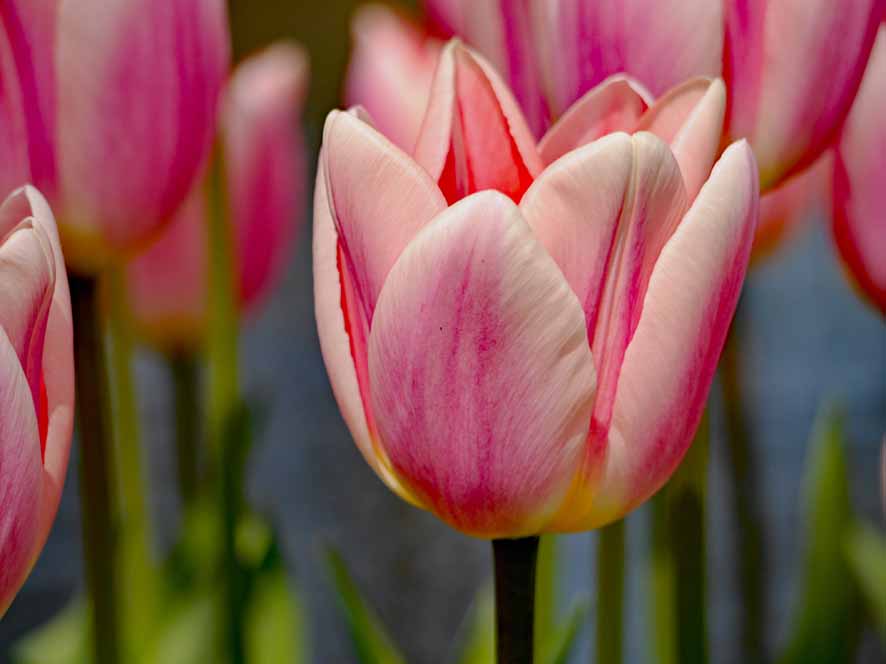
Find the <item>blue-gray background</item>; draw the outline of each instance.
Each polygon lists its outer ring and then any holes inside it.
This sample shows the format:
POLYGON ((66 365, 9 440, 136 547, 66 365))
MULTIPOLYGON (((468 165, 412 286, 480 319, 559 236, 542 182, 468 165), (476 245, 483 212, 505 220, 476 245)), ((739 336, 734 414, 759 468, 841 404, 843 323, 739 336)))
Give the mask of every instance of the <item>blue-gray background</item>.
MULTIPOLYGON (((450 660, 455 636, 477 588, 490 573, 488 545, 456 534, 433 518, 402 503, 385 489, 361 459, 341 420, 324 371, 313 321, 309 229, 306 223, 284 281, 262 315, 244 328, 242 370, 247 392, 269 400, 270 420, 251 462, 249 492, 253 504, 274 517, 282 527, 286 561, 296 577, 310 614, 314 662, 355 662, 323 565, 321 543, 331 542, 341 549, 362 589, 412 664, 436 664, 450 660)), ((829 399, 839 399, 847 419, 852 496, 858 512, 882 527, 878 442, 886 431, 886 330, 881 319, 859 301, 845 281, 822 219, 809 219, 807 228, 749 276, 743 299, 745 382, 753 442, 760 461, 760 484, 767 548, 767 639, 773 648, 784 641, 800 569, 802 536, 801 485, 808 440, 818 408, 829 399)), ((236 52, 241 55, 278 36, 293 36, 308 45, 315 66, 312 100, 306 121, 315 145, 324 112, 335 104, 347 48, 346 18, 354 1, 297 2, 235 0, 232 4, 236 52)), ((81 560, 75 451, 57 523, 34 572, 0 626, 0 664, 7 661, 8 648, 17 636, 49 619, 81 586, 81 560)), ((710 548, 708 566, 712 660, 717 663, 739 663, 736 537, 730 513, 724 447, 715 415, 708 525, 710 548)), ((158 552, 170 544, 178 519, 172 450, 171 379, 160 358, 145 352, 137 365, 154 516, 161 536, 158 552)), ((644 565, 647 516, 643 508, 628 519, 630 549, 627 650, 630 662, 648 662, 644 565)), ((563 602, 592 589, 593 534, 563 537, 564 574, 561 581, 563 602)), ((868 663, 886 661, 875 640, 869 638, 858 660, 868 663)), ((576 661, 587 661, 588 636, 576 661)))

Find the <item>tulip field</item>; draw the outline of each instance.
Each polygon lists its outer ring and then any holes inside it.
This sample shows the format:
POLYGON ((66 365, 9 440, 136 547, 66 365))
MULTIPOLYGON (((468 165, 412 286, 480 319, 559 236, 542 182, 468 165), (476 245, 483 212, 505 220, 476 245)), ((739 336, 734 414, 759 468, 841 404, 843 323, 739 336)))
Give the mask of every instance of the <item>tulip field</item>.
POLYGON ((0 664, 710 664, 879 664, 886 658, 886 0, 215 0, 0 0, 0 664))

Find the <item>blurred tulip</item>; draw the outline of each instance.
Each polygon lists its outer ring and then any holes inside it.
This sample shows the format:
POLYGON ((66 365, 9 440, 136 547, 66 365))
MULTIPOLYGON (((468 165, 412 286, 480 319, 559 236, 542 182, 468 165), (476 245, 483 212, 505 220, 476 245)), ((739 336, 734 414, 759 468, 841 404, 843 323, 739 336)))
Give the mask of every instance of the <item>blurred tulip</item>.
MULTIPOLYGON (((217 98, 228 68, 229 40, 224 0, 89 0, 11 0, 2 4, 4 47, 11 50, 16 76, 8 75, 8 54, 0 50, 4 89, 17 80, 25 116, 9 126, 17 136, 24 130, 28 139, 15 144, 28 146, 31 173, 39 186, 50 195, 57 213, 68 265, 86 274, 101 268, 121 253, 131 252, 150 239, 180 206, 207 156, 214 132, 217 98)), ((0 113, 16 98, 4 92, 0 113)))
POLYGON ((13 192, 0 208, 0 388, 0 577, 0 617, 4 613, 42 550, 58 507, 67 466, 73 427, 74 390, 71 309, 65 268, 53 216, 43 197, 31 186, 13 192))
POLYGON ((857 91, 872 45, 881 13, 881 0, 859 0, 847 3, 828 0, 727 0, 726 5, 726 40, 723 71, 730 92, 726 131, 733 138, 748 138, 760 165, 762 189, 767 191, 814 162, 833 141, 844 120, 857 91))
MULTIPOLYGON (((757 219, 757 169, 745 142, 730 146, 710 173, 719 146, 725 102, 722 81, 670 92, 647 112, 643 95, 623 80, 606 82, 637 112, 631 123, 634 136, 618 132, 593 141, 592 131, 574 132, 574 146, 546 165, 514 97, 489 63, 455 42, 444 49, 432 86, 429 105, 412 159, 369 125, 361 111, 330 113, 325 129, 315 200, 314 266, 317 315, 322 352, 342 414, 367 461, 395 492, 467 533, 483 537, 512 537, 541 532, 586 530, 616 520, 659 489, 679 463, 697 426, 742 283, 757 219)), ((585 126, 578 107, 555 133, 585 126)), ((585 100, 583 112, 601 114, 599 106, 585 100)))
POLYGON ((836 151, 834 187, 834 234, 837 246, 855 282, 864 294, 882 314, 886 317, 886 27, 881 25, 874 49, 858 94, 846 122, 836 151))
POLYGON ((403 16, 383 5, 365 5, 358 10, 352 22, 352 32, 354 47, 347 74, 345 96, 347 105, 363 105, 374 119, 379 130, 404 150, 411 151, 417 138, 430 90, 430 86, 442 43, 403 16))
MULTIPOLYGON (((292 44, 278 44, 244 62, 234 73, 226 91, 219 121, 225 156, 238 279, 238 302, 241 313, 251 311, 262 301, 281 276, 297 226, 303 215, 305 164, 304 147, 298 121, 307 90, 308 66, 304 52, 292 44)), ((207 241, 205 195, 203 183, 197 185, 171 224, 150 248, 131 262, 128 272, 130 302, 135 322, 144 337, 161 346, 190 348, 200 343, 205 331, 207 311, 207 241)))

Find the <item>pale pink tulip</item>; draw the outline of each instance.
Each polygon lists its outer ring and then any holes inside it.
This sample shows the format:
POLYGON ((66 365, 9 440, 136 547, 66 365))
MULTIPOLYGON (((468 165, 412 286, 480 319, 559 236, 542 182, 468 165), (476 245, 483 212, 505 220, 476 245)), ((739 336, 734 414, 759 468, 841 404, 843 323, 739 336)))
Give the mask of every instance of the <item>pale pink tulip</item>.
MULTIPOLYGON (((295 231, 303 216, 305 157, 299 119, 308 84, 308 64, 303 50, 291 44, 278 44, 245 61, 235 72, 226 91, 220 121, 227 175, 240 312, 246 313, 258 306, 282 275, 295 231)), ((201 341, 206 327, 207 232, 204 187, 199 183, 172 223, 149 249, 132 261, 129 268, 130 302, 135 321, 143 336, 160 346, 193 347, 201 341)))
POLYGON ((58 507, 67 466, 73 427, 74 388, 71 309, 64 263, 53 216, 45 200, 33 187, 28 186, 12 193, 0 207, 0 617, 4 613, 42 550, 58 507))
POLYGON ((625 103, 599 106, 592 99, 566 115, 540 151, 512 93, 486 61, 455 42, 443 50, 414 156, 404 153, 371 126, 361 111, 331 113, 326 123, 315 197, 314 270, 319 339, 331 382, 345 420, 367 461, 394 492, 467 533, 483 537, 510 537, 542 532, 586 530, 619 518, 659 489, 678 465, 696 429, 747 267, 758 211, 757 170, 747 143, 731 145, 711 172, 721 135, 725 101, 722 81, 693 83, 669 93, 649 110, 643 91, 624 79, 609 81, 597 101, 620 95, 625 103), (614 106, 616 119, 630 116, 630 130, 595 138, 594 128, 617 124, 601 118, 614 106))
POLYGON ((10 141, 4 134, 25 132, 26 140, 16 139, 16 147, 27 146, 30 175, 53 200, 69 266, 88 273, 145 244, 182 204, 208 153, 214 132, 217 100, 229 63, 229 42, 225 4, 222 0, 10 0, 2 3, 2 59, 4 99, 0 99, 0 115, 16 97, 5 92, 10 85, 17 85, 23 115, 0 133, 0 148, 10 141), (11 50, 15 76, 6 76, 8 55, 3 49, 11 50))
POLYGON ((881 26, 860 90, 847 119, 836 151, 834 187, 834 234, 837 246, 858 287, 881 313, 886 317, 886 27, 881 26))
POLYGON ((724 75, 729 89, 728 134, 734 138, 748 138, 760 165, 762 189, 766 191, 813 163, 833 141, 843 122, 857 91, 873 42, 882 9, 880 0, 855 0, 851 2, 835 2, 831 0, 726 0, 726 46, 724 52, 724 75))
POLYGON ((363 105, 374 119, 379 130, 404 150, 411 151, 415 143, 430 91, 430 86, 442 43, 431 36, 417 24, 384 5, 365 5, 358 10, 352 22, 353 51, 347 73, 345 96, 347 105, 363 105))

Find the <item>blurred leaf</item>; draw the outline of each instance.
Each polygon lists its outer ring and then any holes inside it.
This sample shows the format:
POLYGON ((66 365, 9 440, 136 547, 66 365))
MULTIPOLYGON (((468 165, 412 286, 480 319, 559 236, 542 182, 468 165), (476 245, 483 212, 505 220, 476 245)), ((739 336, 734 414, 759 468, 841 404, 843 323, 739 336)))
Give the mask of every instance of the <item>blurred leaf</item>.
POLYGON ((575 603, 566 618, 553 633, 551 638, 547 639, 543 654, 539 660, 543 664, 566 664, 572 656, 588 612, 588 603, 585 599, 575 603))
POLYGON ((882 639, 886 642, 886 537, 868 525, 858 525, 851 530, 848 538, 847 549, 850 566, 863 593, 875 625, 882 639))
POLYGON ((87 632, 88 618, 86 601, 82 598, 76 598, 58 614, 43 626, 28 634, 12 647, 11 659, 16 664, 84 664, 87 660, 87 649, 88 643, 87 632))
POLYGON ((173 606, 167 608, 165 612, 168 617, 161 628, 158 636, 143 659, 144 664, 203 664, 220 661, 217 649, 218 599, 214 595, 201 594, 190 598, 176 602, 173 606))
POLYGON ((281 565, 263 573, 256 580, 246 614, 246 649, 247 661, 251 664, 305 664, 307 660, 305 617, 302 607, 288 580, 285 569, 281 565))
POLYGON ((556 622, 557 604, 558 554, 557 538, 553 535, 546 535, 541 537, 539 546, 536 576, 535 621, 535 661, 543 662, 542 655, 550 650, 550 641, 556 638, 557 626, 556 622))
POLYGON ((462 651, 458 660, 459 664, 495 664, 495 608, 494 591, 492 585, 486 585, 477 592, 469 616, 467 633, 462 651))
POLYGON ((828 412, 820 418, 809 451, 805 481, 806 539, 802 585, 794 615, 792 633, 785 651, 779 660, 780 664, 828 664, 852 661, 857 639, 859 596, 851 578, 843 546, 853 522, 849 494, 842 422, 834 412, 828 412))
POLYGON ((346 618, 359 661, 365 664, 405 664, 405 659, 398 651, 378 619, 365 603, 351 577, 341 556, 335 550, 327 549, 327 562, 335 584, 340 604, 346 618))

